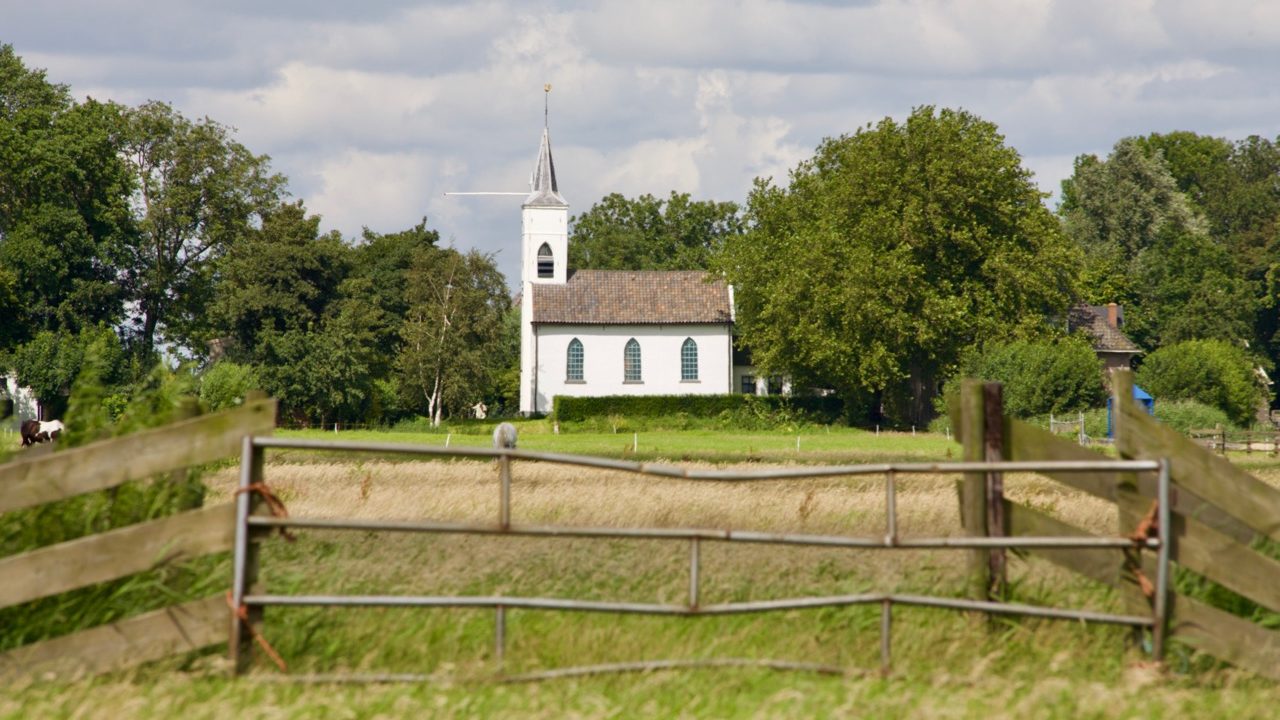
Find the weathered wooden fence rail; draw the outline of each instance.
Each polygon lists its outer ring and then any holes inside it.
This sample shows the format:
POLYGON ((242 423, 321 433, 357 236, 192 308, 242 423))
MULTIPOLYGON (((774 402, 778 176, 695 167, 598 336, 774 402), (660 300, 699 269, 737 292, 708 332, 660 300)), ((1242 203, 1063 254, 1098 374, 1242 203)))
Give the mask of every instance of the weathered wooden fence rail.
MULTIPOLYGON (((245 436, 270 433, 275 425, 275 400, 255 400, 231 411, 198 417, 151 430, 58 452, 22 457, 0 467, 0 513, 24 509, 235 456, 245 436)), ((234 540, 234 503, 222 503, 71 540, 0 559, 0 608, 13 606, 217 552, 231 551, 234 540)), ((225 598, 220 594, 13 649, 0 654, 0 682, 26 676, 91 674, 120 669, 224 641, 229 613, 225 598)))
POLYGON ((1280 430, 1230 430, 1219 426, 1214 428, 1193 429, 1188 432, 1188 436, 1202 446, 1224 455, 1228 451, 1242 451, 1248 454, 1257 453, 1280 454, 1280 430))
MULTIPOLYGON (((1274 612, 1280 612, 1280 563, 1250 547, 1261 538, 1280 540, 1280 491, 1150 417, 1132 401, 1132 375, 1124 372, 1114 374, 1117 450, 1124 459, 1167 459, 1172 482, 1168 498, 1159 498, 1158 488, 1145 477, 1122 473, 1044 474, 1065 485, 1116 504, 1121 534, 1140 528, 1154 504, 1168 511, 1170 519, 1169 557, 1174 566, 1194 572, 1274 612)), ((1130 611, 1167 601, 1171 638, 1266 677, 1280 680, 1280 634, 1189 597, 1143 592, 1143 580, 1154 573, 1149 558, 1136 562, 1114 550, 1063 551, 1034 549, 1030 552, 1074 572, 1120 589, 1130 611)), ((983 415, 982 385, 974 383, 962 387, 960 407, 953 417, 967 457, 984 449, 985 429, 996 420, 1003 438, 1001 458, 1024 461, 1040 459, 1081 460, 1101 457, 1097 453, 1000 414, 983 415)), ((1066 535, 1085 532, 1043 514, 1000 498, 1007 512, 1006 526, 996 531, 1014 535, 1049 532, 1066 535)), ((991 529, 981 524, 985 487, 968 479, 963 492, 966 527, 971 534, 986 535, 991 529)), ((975 561, 975 572, 984 572, 984 566, 975 561)))

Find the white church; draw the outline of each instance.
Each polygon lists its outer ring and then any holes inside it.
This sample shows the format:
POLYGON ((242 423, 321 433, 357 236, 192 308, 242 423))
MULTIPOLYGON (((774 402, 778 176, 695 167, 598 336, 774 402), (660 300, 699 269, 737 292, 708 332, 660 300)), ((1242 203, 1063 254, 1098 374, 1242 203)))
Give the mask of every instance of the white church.
POLYGON ((701 271, 631 271, 573 270, 567 266, 569 206, 558 189, 548 130, 544 128, 529 193, 522 206, 521 380, 520 409, 523 414, 549 413, 555 396, 723 394, 738 392, 767 394, 769 383, 758 381, 744 354, 735 352, 733 340, 734 314, 733 287, 701 271))

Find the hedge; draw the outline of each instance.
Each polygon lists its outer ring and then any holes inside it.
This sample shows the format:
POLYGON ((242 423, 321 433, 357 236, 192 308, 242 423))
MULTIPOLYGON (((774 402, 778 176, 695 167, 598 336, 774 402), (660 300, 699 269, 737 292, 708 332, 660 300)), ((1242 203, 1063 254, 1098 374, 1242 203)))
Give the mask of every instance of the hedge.
POLYGON ((625 417, 659 417, 683 414, 694 417, 711 417, 750 409, 785 410, 801 414, 813 422, 834 423, 842 419, 843 403, 838 396, 815 397, 811 396, 760 396, 741 394, 720 394, 713 395, 598 396, 588 397, 555 396, 553 403, 553 415, 559 422, 580 422, 590 418, 617 415, 625 417))

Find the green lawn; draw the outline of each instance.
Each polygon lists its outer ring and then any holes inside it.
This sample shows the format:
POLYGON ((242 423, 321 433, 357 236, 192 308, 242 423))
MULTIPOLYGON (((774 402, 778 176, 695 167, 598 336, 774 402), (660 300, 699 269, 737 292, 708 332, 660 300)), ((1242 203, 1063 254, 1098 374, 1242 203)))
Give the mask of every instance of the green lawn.
MULTIPOLYGON (((609 433, 564 431, 558 434, 549 431, 544 420, 518 423, 518 445, 521 449, 649 460, 727 462, 867 463, 889 461, 923 461, 944 459, 958 454, 958 446, 944 435, 921 432, 876 432, 840 427, 805 428, 797 432, 770 431, 670 430, 609 433)), ((316 430, 279 430, 277 436, 351 441, 396 442, 442 446, 447 442, 452 446, 492 447, 492 440, 486 429, 471 426, 466 433, 357 430, 335 432, 316 430)))

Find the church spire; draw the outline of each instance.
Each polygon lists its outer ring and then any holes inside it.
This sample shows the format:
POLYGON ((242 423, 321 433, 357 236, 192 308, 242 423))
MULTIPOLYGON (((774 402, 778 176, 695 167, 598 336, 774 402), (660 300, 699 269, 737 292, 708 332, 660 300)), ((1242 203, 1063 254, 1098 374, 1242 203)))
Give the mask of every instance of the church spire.
MULTIPOLYGON (((538 158, 531 179, 531 192, 524 202, 524 206, 540 206, 567 207, 567 203, 559 193, 552 156, 547 121, 547 106, 544 98, 544 130, 542 135, 538 158)), ((549 94, 550 88, 549 84, 544 87, 544 91, 549 94)))

